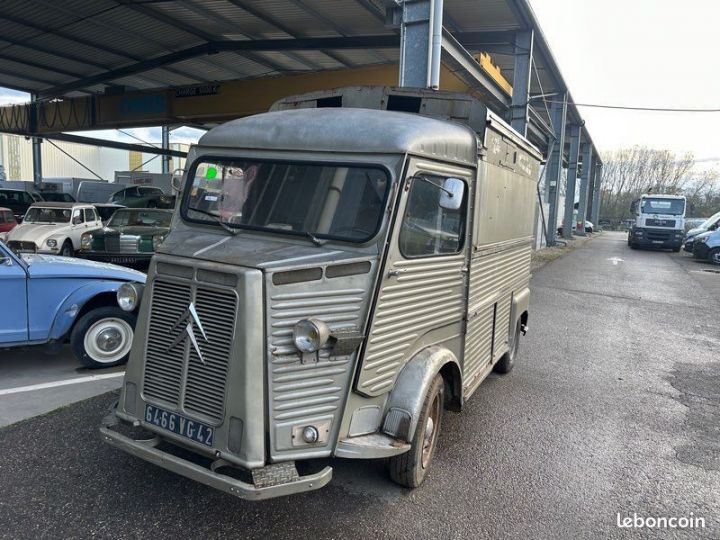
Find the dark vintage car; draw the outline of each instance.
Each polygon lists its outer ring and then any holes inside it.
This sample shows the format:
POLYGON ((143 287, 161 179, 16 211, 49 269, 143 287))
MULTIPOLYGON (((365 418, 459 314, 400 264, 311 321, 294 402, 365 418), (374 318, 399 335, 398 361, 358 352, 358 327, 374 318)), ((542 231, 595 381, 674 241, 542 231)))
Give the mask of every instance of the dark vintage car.
POLYGON ((103 223, 107 223, 110 219, 116 210, 122 208, 126 208, 125 206, 112 203, 93 203, 103 223))
POLYGON ((0 206, 10 209, 19 224, 22 220, 24 215, 28 209, 37 200, 28 192, 23 190, 13 189, 0 189, 0 206))
POLYGON ((161 189, 150 186, 129 186, 113 194, 108 202, 126 206, 133 208, 173 208, 175 201, 175 197, 171 195, 165 195, 161 189))
POLYGON ((78 255, 83 258, 137 268, 146 268, 158 245, 162 242, 169 231, 173 210, 121 208, 117 210, 101 230, 84 234, 81 239, 81 250, 78 255))

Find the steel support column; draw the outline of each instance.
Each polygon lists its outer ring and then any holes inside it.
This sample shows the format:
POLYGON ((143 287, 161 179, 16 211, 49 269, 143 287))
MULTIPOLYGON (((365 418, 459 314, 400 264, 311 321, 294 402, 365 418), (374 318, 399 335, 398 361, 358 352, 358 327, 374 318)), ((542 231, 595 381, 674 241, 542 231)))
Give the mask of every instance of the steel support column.
POLYGON ((565 199, 563 222, 563 238, 568 239, 572 239, 574 226, 574 218, 573 220, 577 177, 580 153, 580 136, 581 126, 574 124, 569 126, 568 133, 570 141, 565 199))
POLYGON ((530 30, 516 33, 514 43, 514 70, 512 100, 509 116, 509 122, 514 129, 523 136, 527 136, 527 129, 529 118, 530 89, 532 68, 532 58, 534 43, 534 32, 530 30))
MULTIPOLYGON (((170 134, 170 126, 162 126, 161 131, 161 148, 164 150, 169 150, 170 146, 169 140, 170 134)), ((170 173, 170 166, 172 158, 167 154, 162 156, 161 160, 161 171, 164 175, 170 173)))
POLYGON ((599 217, 601 202, 602 171, 604 165, 600 162, 596 162, 594 169, 593 203, 591 217, 591 221, 596 228, 599 228, 599 217))
POLYGON ((404 0, 400 6, 392 12, 393 21, 400 23, 400 64, 399 85, 405 87, 430 88, 437 88, 439 84, 439 75, 442 46, 442 16, 443 0, 404 0))
POLYGON ((589 143, 585 142, 581 145, 581 152, 583 157, 580 181, 580 189, 578 211, 575 226, 575 232, 579 235, 585 235, 585 229, 584 224, 586 219, 588 204, 588 190, 591 174, 594 167, 594 160, 592 147, 589 143))
MULTIPOLYGON (((33 182, 35 190, 39 190, 41 185, 43 176, 42 173, 42 146, 41 148, 42 139, 37 137, 32 137, 32 153, 33 175, 33 182)), ((34 102, 37 100, 37 94, 32 93, 31 96, 31 101, 34 102)))
POLYGON ((546 194, 549 207, 547 226, 547 244, 550 246, 555 245, 557 226, 559 190, 561 182, 566 130, 567 110, 567 95, 565 92, 562 101, 553 102, 551 111, 552 125, 554 132, 555 143, 551 154, 548 158, 546 179, 546 194))

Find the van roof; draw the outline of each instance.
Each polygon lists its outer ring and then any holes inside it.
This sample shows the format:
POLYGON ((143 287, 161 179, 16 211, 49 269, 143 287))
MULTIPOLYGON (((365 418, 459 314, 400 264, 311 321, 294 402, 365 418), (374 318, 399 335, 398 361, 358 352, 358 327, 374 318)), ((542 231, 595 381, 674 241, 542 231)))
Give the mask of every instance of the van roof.
POLYGON ((31 207, 52 208, 61 208, 90 207, 95 206, 91 203, 69 202, 40 201, 30 205, 31 207))
POLYGON ((201 137, 198 144, 202 147, 222 147, 226 148, 374 154, 403 154, 407 153, 475 165, 477 161, 478 142, 476 134, 468 127, 451 122, 409 113, 355 108, 312 108, 271 112, 234 120, 214 128, 201 137))

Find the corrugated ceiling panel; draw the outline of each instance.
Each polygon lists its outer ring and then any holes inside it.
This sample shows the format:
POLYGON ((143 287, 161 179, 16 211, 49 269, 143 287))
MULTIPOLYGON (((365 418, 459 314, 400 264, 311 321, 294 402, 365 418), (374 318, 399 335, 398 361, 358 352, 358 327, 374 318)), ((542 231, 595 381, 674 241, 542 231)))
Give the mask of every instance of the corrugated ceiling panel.
MULTIPOLYGON (((348 35, 373 35, 393 33, 392 30, 384 27, 384 23, 364 8, 355 0, 302 0, 307 6, 331 19, 335 25, 339 27, 348 35)), ((320 27, 324 26, 319 21, 316 25, 320 27)))
POLYGON ((444 4, 445 11, 462 31, 487 31, 513 29, 519 27, 506 0, 447 0, 444 4))
POLYGON ((58 66, 67 71, 78 74, 80 76, 91 73, 97 69, 85 63, 73 61, 59 56, 62 53, 52 54, 36 51, 36 50, 12 45, 4 41, 0 37, 0 48, 4 56, 9 56, 15 59, 19 62, 36 62, 44 65, 53 66, 58 66))
POLYGON ((218 32, 232 31, 242 34, 248 34, 261 35, 268 32, 272 32, 276 29, 224 0, 205 0, 201 2, 188 0, 183 3, 168 2, 157 4, 154 9, 185 23, 190 24, 211 35, 220 37, 218 32))

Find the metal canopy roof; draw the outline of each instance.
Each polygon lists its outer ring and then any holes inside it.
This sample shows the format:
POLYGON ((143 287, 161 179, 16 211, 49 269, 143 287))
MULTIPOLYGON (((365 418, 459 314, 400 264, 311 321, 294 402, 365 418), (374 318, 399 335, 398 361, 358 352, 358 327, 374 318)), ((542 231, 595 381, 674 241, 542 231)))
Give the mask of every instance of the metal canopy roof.
MULTIPOLYGON (((396 30, 385 25, 385 7, 390 0, 94 0, 4 0, 0 5, 0 85, 33 93, 40 99, 169 87, 344 69, 398 63, 399 39, 396 30)), ((512 81, 514 64, 512 45, 515 30, 535 30, 534 73, 531 85, 531 95, 568 91, 527 0, 445 0, 444 27, 470 52, 489 52, 507 80, 512 81)), ((579 113, 570 100, 568 122, 582 124, 579 113)), ((544 106, 535 106, 538 121, 552 123, 544 106)))

